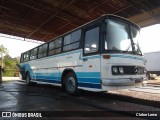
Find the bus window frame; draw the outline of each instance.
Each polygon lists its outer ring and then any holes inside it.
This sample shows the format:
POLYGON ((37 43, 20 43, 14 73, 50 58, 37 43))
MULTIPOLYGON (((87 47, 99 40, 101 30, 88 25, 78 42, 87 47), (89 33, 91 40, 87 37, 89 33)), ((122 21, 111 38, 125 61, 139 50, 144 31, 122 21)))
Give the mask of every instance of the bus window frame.
POLYGON ((33 60, 37 59, 38 57, 38 47, 36 47, 30 50, 30 55, 29 58, 30 56, 30 61, 33 60), (37 49, 37 51, 36 55, 34 59, 31 59, 31 51, 34 51, 34 49, 37 49))
POLYGON ((102 37, 101 38, 102 26, 102 20, 98 21, 101 23, 95 23, 93 26, 92 24, 88 26, 84 29, 83 30, 82 35, 83 33, 83 39, 82 37, 83 41, 83 56, 89 56, 94 55, 101 54, 101 47, 100 49, 101 45, 102 37), (98 27, 99 27, 99 41, 98 50, 95 52, 89 53, 85 53, 85 40, 86 32, 95 28, 98 27))
POLYGON ((48 45, 47 56, 45 57, 50 56, 56 55, 62 53, 62 47, 63 37, 60 37, 56 39, 48 42, 48 45), (54 41, 58 40, 61 39, 61 42, 60 47, 55 48, 53 49, 49 49, 49 46, 51 42, 56 42, 54 41), (49 54, 50 51, 55 50, 57 49, 60 49, 60 52, 58 53, 53 54, 49 54))
POLYGON ((37 55, 37 59, 40 59, 48 56, 48 42, 45 43, 39 46, 38 47, 37 55), (39 48, 43 46, 43 45, 47 45, 46 51, 44 52, 39 53, 39 48), (44 54, 42 53, 46 53, 46 55, 41 57, 38 57, 39 54, 44 54))
POLYGON ((23 63, 24 61, 24 56, 23 58, 24 53, 22 53, 20 59, 20 63, 23 63))
POLYGON ((25 51, 27 52, 23 53, 23 62, 27 62, 30 61, 30 52, 32 51, 28 50, 30 51, 25 51), (28 53, 28 60, 25 60, 24 58, 24 54, 25 54, 28 53))
MULTIPOLYGON (((137 27, 135 28, 139 28, 140 31, 140 27, 133 23, 123 18, 122 18, 115 16, 106 16, 104 19, 104 21, 107 21, 107 22, 105 22, 106 26, 106 33, 107 35, 108 25, 108 20, 111 19, 111 20, 115 20, 123 22, 128 25, 129 31, 129 37, 131 41, 131 47, 133 50, 132 46, 133 48, 132 43, 133 45, 133 40, 132 39, 130 27, 131 25, 137 27)), ((127 54, 122 51, 120 50, 114 51, 116 50, 105 50, 105 40, 106 38, 102 40, 102 48, 101 49, 102 53, 116 53, 127 54)), ((135 54, 132 52, 127 52, 127 53, 136 55, 140 55, 141 56, 140 54, 135 54)))
POLYGON ((82 38, 82 33, 83 35, 82 31, 83 32, 81 28, 79 28, 75 30, 71 32, 70 32, 67 34, 63 35, 62 46, 62 53, 68 52, 79 49, 81 48, 82 38), (64 40, 65 36, 71 35, 71 38, 69 39, 72 39, 72 34, 77 31, 81 30, 80 31, 80 34, 81 32, 79 40, 68 44, 64 45, 64 40), (77 43, 79 42, 79 46, 77 48, 64 51, 64 47, 67 46, 77 43))

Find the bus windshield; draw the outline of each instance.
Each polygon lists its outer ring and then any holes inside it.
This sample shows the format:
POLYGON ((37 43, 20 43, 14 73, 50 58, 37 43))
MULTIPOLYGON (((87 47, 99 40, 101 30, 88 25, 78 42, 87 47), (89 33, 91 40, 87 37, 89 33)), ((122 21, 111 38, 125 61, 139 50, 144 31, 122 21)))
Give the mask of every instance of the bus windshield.
POLYGON ((111 19, 108 19, 107 22, 107 33, 105 43, 105 50, 107 50, 117 52, 124 52, 131 53, 140 54, 140 51, 138 43, 139 35, 139 30, 135 27, 131 26, 131 37, 130 36, 130 31, 129 26, 128 24, 124 22, 111 19), (131 42, 133 39, 133 43, 131 42), (131 38, 132 37, 132 40, 131 38))

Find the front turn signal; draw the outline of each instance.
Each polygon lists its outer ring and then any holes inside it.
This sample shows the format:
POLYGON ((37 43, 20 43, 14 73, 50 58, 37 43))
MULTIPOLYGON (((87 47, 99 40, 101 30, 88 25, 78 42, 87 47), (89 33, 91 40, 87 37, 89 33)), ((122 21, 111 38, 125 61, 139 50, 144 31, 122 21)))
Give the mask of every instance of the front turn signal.
POLYGON ((110 55, 103 55, 103 58, 106 59, 110 59, 110 55))

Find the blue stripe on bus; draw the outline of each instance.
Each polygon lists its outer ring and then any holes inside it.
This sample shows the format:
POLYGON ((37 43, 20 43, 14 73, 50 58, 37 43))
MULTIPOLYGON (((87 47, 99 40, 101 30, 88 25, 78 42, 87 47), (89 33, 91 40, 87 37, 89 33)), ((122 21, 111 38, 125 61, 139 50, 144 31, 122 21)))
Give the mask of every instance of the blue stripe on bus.
POLYGON ((79 82, 92 83, 101 83, 101 82, 100 78, 78 78, 78 84, 79 82))
POLYGON ((118 55, 110 54, 111 57, 115 57, 126 58, 136 59, 140 60, 144 60, 145 59, 133 56, 123 55, 118 55))
MULTIPOLYGON (((95 84, 100 83, 101 83, 101 80, 100 79, 92 78, 78 78, 78 82, 91 83, 95 84)), ((38 76, 36 77, 37 81, 39 79, 49 80, 53 80, 62 81, 59 79, 54 77, 50 78, 46 77, 38 76)), ((31 77, 31 79, 32 79, 32 78, 31 77)))
MULTIPOLYGON (((91 88, 101 89, 101 84, 87 83, 78 82, 78 87, 82 87, 91 88)), ((45 82, 52 83, 61 84, 61 81, 55 80, 54 80, 42 79, 44 78, 40 79, 40 78, 36 80, 40 82, 45 82)))
MULTIPOLYGON (((77 72, 77 74, 78 86, 81 87, 92 88, 101 89, 101 85, 100 72, 77 72)), ((59 75, 61 74, 59 73, 53 73, 51 74, 50 72, 49 76, 45 76, 44 74, 40 73, 36 73, 36 76, 32 78, 36 78, 37 81, 43 82, 54 83, 61 84, 61 79, 59 75), (52 76, 55 74, 57 76, 52 76)))
POLYGON ((59 73, 55 73, 57 74, 53 73, 46 73, 48 74, 42 73, 34 73, 35 76, 42 76, 55 77, 60 77, 62 75, 59 73))
POLYGON ((59 79, 60 81, 60 77, 49 76, 45 76, 45 79, 59 79))
POLYGON ((93 77, 100 78, 101 76, 100 72, 76 72, 76 73, 77 78, 81 77, 79 78, 84 77, 93 77))
POLYGON ((84 57, 80 57, 79 60, 82 60, 86 58, 88 59, 101 58, 101 56, 99 55, 95 55, 97 56, 92 56, 84 57))
POLYGON ((43 79, 38 78, 37 81, 43 82, 54 83, 61 84, 61 81, 57 80, 50 80, 42 78, 43 79))
MULTIPOLYGON (((77 78, 78 80, 78 82, 91 83, 98 84, 96 83, 101 83, 101 79, 99 78, 77 78)), ((42 79, 46 80, 44 79, 49 80, 54 80, 61 81, 60 77, 46 76, 36 76, 36 79, 42 79)), ((34 77, 31 77, 32 80, 34 77)))
POLYGON ((63 74, 56 72, 58 73, 53 73, 49 72, 51 73, 46 73, 47 76, 59 76, 63 74))
MULTIPOLYGON (((77 79, 78 78, 100 78, 101 76, 100 72, 76 72, 77 79)), ((50 78, 55 77, 56 77, 60 78, 62 74, 60 73, 46 73, 48 74, 42 73, 34 73, 35 78, 36 77, 39 76, 46 77, 44 76, 48 77, 52 77, 50 78)))
MULTIPOLYGON (((78 82, 78 87, 82 87, 91 88, 101 89, 101 84, 88 83, 84 83, 78 82)), ((37 81, 44 82, 52 83, 61 84, 61 81, 55 80, 42 79, 38 79, 37 81)))
POLYGON ((78 83, 78 86, 81 87, 94 88, 101 89, 101 84, 97 84, 89 83, 78 83))
POLYGON ((47 76, 37 76, 32 78, 41 79, 56 80, 59 80, 60 82, 60 77, 47 76))

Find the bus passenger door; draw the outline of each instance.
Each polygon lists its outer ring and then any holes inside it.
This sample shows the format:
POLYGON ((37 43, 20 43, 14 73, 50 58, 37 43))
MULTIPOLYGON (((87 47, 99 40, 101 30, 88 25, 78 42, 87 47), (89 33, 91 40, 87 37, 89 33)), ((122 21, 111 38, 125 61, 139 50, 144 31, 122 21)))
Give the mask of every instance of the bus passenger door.
POLYGON ((83 55, 81 59, 82 61, 82 75, 80 79, 79 80, 79 84, 78 82, 79 87, 87 87, 87 89, 91 89, 96 91, 100 89, 101 87, 101 83, 100 65, 101 60, 100 51, 100 47, 99 49, 100 43, 100 25, 95 25, 97 26, 86 28, 83 32, 83 55))

